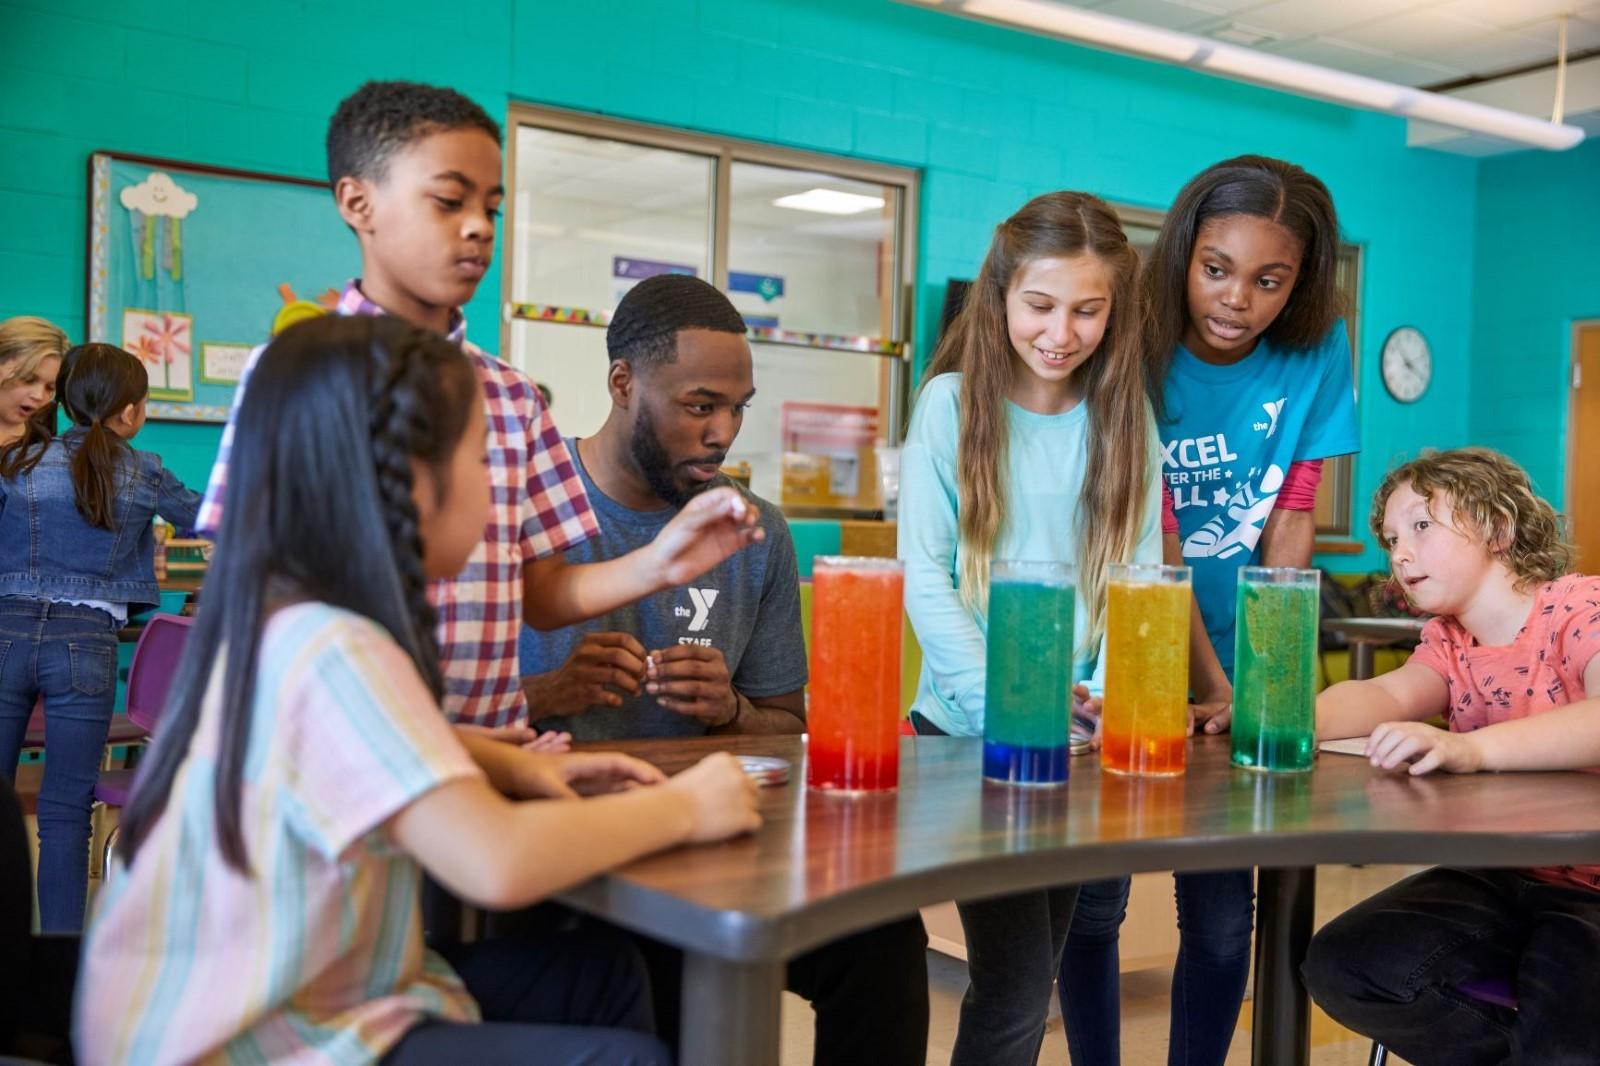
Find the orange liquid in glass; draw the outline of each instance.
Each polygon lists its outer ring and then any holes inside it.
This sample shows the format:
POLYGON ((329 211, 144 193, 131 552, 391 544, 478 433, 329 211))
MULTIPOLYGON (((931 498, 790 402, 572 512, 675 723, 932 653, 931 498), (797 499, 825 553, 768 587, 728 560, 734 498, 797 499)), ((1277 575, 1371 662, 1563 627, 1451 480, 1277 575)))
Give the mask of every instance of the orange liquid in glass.
POLYGON ((825 790, 883 790, 896 788, 898 779, 903 573, 894 569, 854 569, 818 565, 813 573, 812 664, 807 718, 808 740, 808 785, 825 790))

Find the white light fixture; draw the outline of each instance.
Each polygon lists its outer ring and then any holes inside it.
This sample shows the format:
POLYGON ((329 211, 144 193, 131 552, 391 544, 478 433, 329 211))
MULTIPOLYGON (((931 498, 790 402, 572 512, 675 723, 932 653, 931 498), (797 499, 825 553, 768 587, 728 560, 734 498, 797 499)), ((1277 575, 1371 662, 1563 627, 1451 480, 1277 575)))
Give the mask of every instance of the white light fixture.
POLYGON ((853 193, 818 187, 801 193, 784 196, 773 201, 774 206, 790 209, 833 215, 852 215, 883 207, 886 201, 881 197, 853 193))
POLYGON ((1541 148, 1563 151, 1583 141, 1586 131, 1576 126, 1545 121, 1519 113, 1400 85, 1045 0, 897 0, 901 2, 1008 27, 1041 33, 1089 46, 1173 64, 1344 105, 1395 114, 1541 148))

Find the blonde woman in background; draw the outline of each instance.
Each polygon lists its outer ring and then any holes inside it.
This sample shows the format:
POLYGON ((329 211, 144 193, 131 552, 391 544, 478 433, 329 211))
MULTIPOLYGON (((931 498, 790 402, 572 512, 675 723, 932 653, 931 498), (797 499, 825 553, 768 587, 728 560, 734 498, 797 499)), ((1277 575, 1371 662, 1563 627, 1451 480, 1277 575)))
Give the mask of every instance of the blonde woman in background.
POLYGON ((0 446, 22 437, 27 422, 53 408, 57 377, 63 356, 69 346, 68 338, 63 331, 44 319, 30 316, 16 316, 0 322, 0 446))

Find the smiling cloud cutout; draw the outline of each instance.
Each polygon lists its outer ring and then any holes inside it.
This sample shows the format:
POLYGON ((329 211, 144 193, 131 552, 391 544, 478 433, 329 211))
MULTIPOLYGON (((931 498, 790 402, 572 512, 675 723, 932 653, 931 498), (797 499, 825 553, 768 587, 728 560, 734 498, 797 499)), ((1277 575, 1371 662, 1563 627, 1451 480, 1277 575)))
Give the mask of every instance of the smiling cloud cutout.
MULTIPOLYGON (((128 211, 138 276, 145 281, 157 281, 157 265, 166 271, 175 285, 182 283, 183 220, 198 207, 198 195, 182 188, 166 172, 152 171, 144 180, 121 190, 118 201, 128 211), (157 220, 165 218, 164 226, 157 220)), ((146 306, 154 309, 162 306, 160 291, 142 298, 146 306)))
POLYGON ((155 170, 144 181, 121 190, 119 199, 124 207, 149 217, 167 217, 181 220, 197 207, 198 199, 196 195, 181 188, 165 173, 155 170))

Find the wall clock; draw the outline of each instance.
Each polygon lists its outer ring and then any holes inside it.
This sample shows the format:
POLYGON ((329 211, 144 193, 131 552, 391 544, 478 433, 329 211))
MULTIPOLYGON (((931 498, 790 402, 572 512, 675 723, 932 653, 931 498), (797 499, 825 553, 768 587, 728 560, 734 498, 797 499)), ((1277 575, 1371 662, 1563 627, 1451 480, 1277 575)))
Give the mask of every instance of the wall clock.
POLYGON ((1388 392, 1397 400, 1404 403, 1414 402, 1422 396, 1431 381, 1431 349, 1424 335, 1415 327, 1405 326, 1393 330, 1383 343, 1381 355, 1381 372, 1383 382, 1388 392))

